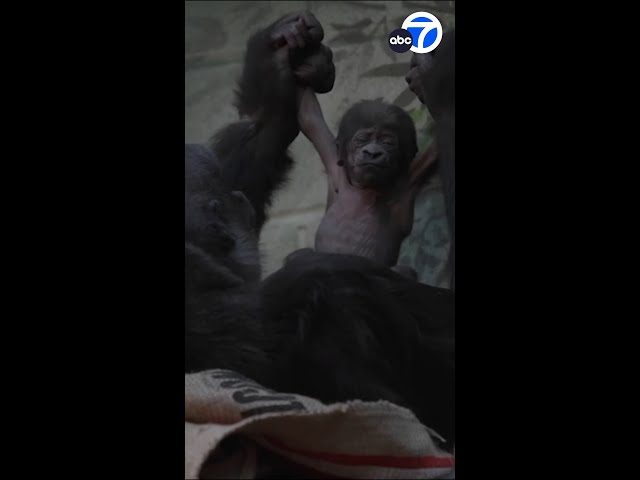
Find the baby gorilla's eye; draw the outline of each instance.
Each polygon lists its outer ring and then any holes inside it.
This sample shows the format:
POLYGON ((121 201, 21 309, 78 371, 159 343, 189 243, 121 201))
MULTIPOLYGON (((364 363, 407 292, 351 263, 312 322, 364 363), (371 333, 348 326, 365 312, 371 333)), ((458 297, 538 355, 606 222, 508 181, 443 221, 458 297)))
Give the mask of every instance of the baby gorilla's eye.
POLYGON ((370 134, 364 133, 359 133, 353 137, 353 141, 358 144, 362 144, 368 142, 370 138, 370 134))

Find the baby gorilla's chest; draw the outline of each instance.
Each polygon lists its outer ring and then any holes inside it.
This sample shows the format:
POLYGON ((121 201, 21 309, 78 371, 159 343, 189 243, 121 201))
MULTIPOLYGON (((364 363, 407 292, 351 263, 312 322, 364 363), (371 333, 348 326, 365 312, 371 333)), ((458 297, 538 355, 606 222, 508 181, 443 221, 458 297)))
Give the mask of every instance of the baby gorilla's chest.
POLYGON ((353 254, 371 259, 389 266, 394 266, 397 261, 398 252, 403 238, 403 233, 392 213, 392 209, 384 203, 364 202, 349 195, 345 195, 335 199, 323 218, 316 235, 316 250, 331 253, 353 254))

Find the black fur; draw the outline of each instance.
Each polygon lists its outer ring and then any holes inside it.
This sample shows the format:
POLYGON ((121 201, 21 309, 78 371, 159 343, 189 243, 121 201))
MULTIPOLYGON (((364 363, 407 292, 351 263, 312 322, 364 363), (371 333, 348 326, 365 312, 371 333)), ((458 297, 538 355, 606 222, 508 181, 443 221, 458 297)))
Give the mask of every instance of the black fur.
POLYGON ((256 232, 260 231, 266 219, 266 210, 271 202, 272 193, 283 184, 293 161, 286 150, 299 133, 296 111, 295 79, 292 70, 278 63, 270 38, 273 29, 277 23, 253 35, 248 42, 243 70, 236 94, 236 106, 240 114, 251 118, 231 124, 215 134, 210 143, 212 149, 220 160, 222 181, 229 189, 243 191, 256 211, 256 232))
POLYGON ((260 343, 262 337, 257 320, 258 316, 258 289, 260 277, 260 266, 253 208, 243 194, 229 191, 220 181, 218 163, 212 152, 202 146, 185 146, 185 371, 196 371, 208 368, 220 358, 228 362, 225 367, 262 378, 260 372, 253 370, 267 364, 263 347, 260 343), (238 337, 245 339, 246 347, 238 346, 234 340, 238 337))
POLYGON ((292 254, 284 267, 261 283, 257 240, 252 207, 241 195, 231 194, 215 176, 203 181, 193 171, 207 171, 207 165, 217 165, 211 152, 187 147, 185 183, 191 193, 185 196, 185 372, 219 368, 235 370, 270 388, 309 395, 327 402, 355 399, 373 400, 384 399, 411 408, 423 422, 449 439, 454 437, 455 366, 454 357, 454 298, 452 293, 419 284, 361 257, 318 253, 308 250, 292 254))
POLYGON ((455 401, 455 322, 454 295, 450 291, 427 286, 401 276, 362 257, 307 251, 289 260, 284 267, 264 281, 262 291, 263 322, 278 331, 285 331, 296 339, 282 345, 274 367, 279 370, 272 387, 284 391, 292 391, 312 396, 326 402, 354 399, 374 400, 383 399, 411 408, 421 421, 452 441, 455 437, 454 407, 455 401))
MULTIPOLYGON (((196 145, 185 145, 185 371, 194 371, 211 364, 210 355, 219 355, 230 360, 227 368, 248 372, 247 365, 264 365, 264 348, 239 348, 236 354, 221 355, 226 349, 218 342, 219 350, 210 352, 212 330, 219 342, 224 337, 227 327, 252 345, 262 338, 257 320, 257 290, 260 277, 260 265, 257 242, 274 190, 284 182, 292 160, 285 150, 298 133, 296 98, 296 80, 293 68, 310 61, 314 68, 303 72, 310 80, 324 87, 333 83, 333 78, 323 78, 323 72, 333 72, 325 63, 331 61, 331 52, 319 47, 324 33, 318 21, 309 13, 287 15, 251 37, 248 43, 244 67, 236 95, 236 105, 240 114, 249 117, 225 127, 215 135, 209 148, 196 145), (307 49, 295 53, 296 65, 289 64, 292 53, 274 45, 273 38, 289 23, 303 17, 311 39, 307 49), (248 199, 248 205, 239 196, 242 191, 248 199)), ((256 377, 264 378, 256 372, 256 377)))
POLYGON ((318 21, 309 13, 287 15, 252 36, 248 41, 243 70, 236 94, 236 106, 240 115, 248 118, 232 124, 218 132, 211 140, 211 147, 221 161, 222 180, 230 189, 244 192, 256 211, 256 232, 260 231, 266 219, 266 210, 271 204, 273 192, 283 184, 292 165, 292 159, 286 150, 298 134, 296 84, 305 82, 324 92, 332 89, 335 76, 331 51, 320 44, 324 34, 318 21), (273 39, 279 30, 302 17, 307 26, 312 41, 303 49, 287 49, 284 55, 277 54, 273 39))
POLYGON ((256 232, 260 232, 266 220, 266 210, 271 204, 273 192, 285 182, 293 161, 286 149, 297 134, 297 123, 295 135, 286 121, 278 122, 283 116, 273 115, 273 123, 258 125, 252 121, 244 121, 233 124, 219 131, 212 141, 212 147, 217 156, 221 159, 223 182, 231 188, 245 193, 256 213, 256 232))

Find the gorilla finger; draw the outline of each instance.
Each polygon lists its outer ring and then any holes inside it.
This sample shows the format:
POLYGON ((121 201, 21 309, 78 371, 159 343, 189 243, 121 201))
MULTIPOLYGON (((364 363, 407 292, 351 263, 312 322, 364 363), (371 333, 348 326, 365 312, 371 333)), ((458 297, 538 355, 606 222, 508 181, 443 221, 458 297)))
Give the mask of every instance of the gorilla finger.
POLYGON ((324 37, 324 32, 322 27, 319 21, 315 17, 312 13, 307 11, 302 14, 301 16, 306 26, 313 43, 320 43, 324 37))
POLYGON ((314 68, 310 65, 307 63, 300 63, 302 64, 298 65, 293 73, 296 75, 301 76, 305 76, 309 75, 314 72, 314 68))
POLYGON ((286 40, 282 32, 277 32, 271 35, 271 42, 274 48, 278 49, 286 45, 286 40))
POLYGON ((287 30, 284 34, 288 47, 293 48, 297 48, 298 46, 297 40, 295 34, 292 30, 287 30))
POLYGON ((301 48, 304 46, 300 44, 301 39, 304 42, 296 25, 297 24, 291 24, 288 30, 290 35, 294 40, 294 44, 289 46, 291 46, 294 48, 301 48))
POLYGON ((309 28, 313 27, 317 27, 322 28, 320 23, 317 19, 313 14, 313 13, 308 10, 306 10, 300 13, 300 19, 301 17, 304 21, 304 22, 309 28))
POLYGON ((296 31, 306 37, 309 37, 309 34, 308 29, 302 17, 300 17, 294 24, 296 31))
POLYGON ((299 48, 304 48, 306 45, 305 39, 303 37, 300 31, 295 35, 299 48))
POLYGON ((294 74, 298 79, 303 80, 308 80, 313 74, 315 70, 312 66, 306 63, 300 65, 295 69, 294 74))
POLYGON ((302 20, 301 20, 299 24, 297 26, 299 34, 304 38, 305 42, 305 44, 309 45, 313 45, 314 41, 310 32, 302 20))

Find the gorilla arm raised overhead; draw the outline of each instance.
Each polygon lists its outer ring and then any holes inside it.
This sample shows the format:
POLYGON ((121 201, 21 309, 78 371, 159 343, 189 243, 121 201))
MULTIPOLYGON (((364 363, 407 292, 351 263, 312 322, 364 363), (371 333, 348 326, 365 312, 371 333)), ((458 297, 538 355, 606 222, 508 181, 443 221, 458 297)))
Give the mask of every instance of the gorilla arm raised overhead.
POLYGON ((330 49, 320 44, 324 34, 321 24, 309 13, 298 13, 284 16, 265 29, 253 35, 248 42, 243 70, 236 94, 236 105, 243 120, 232 124, 218 132, 211 141, 212 147, 221 162, 223 182, 232 190, 243 191, 256 211, 256 230, 260 230, 266 219, 266 208, 270 205, 272 194, 284 181, 293 161, 286 149, 299 133, 297 118, 296 83, 311 86, 319 91, 327 91, 332 88, 335 76, 330 49))

